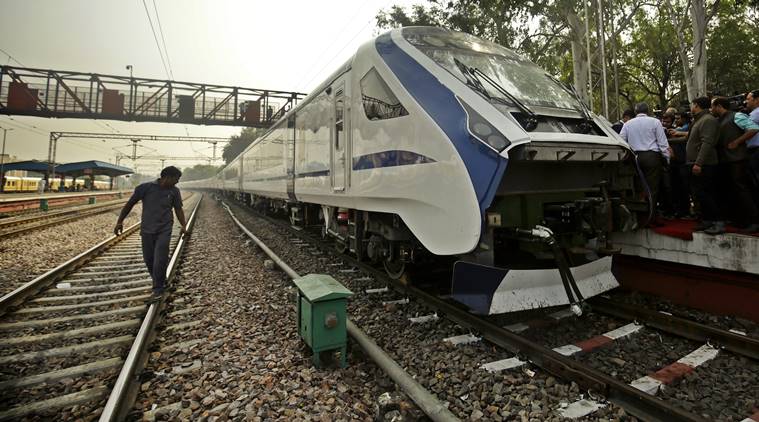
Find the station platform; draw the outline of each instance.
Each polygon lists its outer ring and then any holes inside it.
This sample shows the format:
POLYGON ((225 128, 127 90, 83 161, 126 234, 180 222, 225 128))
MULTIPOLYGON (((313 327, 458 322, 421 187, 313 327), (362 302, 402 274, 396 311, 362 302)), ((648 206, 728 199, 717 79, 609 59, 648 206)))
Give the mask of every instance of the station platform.
POLYGON ((613 235, 611 240, 615 246, 621 248, 621 254, 709 268, 726 270, 759 275, 759 236, 743 234, 729 228, 727 233, 719 235, 709 235, 702 232, 693 232, 696 221, 680 220, 673 220, 659 227, 640 230, 629 233, 618 233, 613 235))
POLYGON ((6 193, 0 194, 0 204, 19 201, 61 198, 98 196, 111 195, 117 195, 120 191, 122 195, 131 193, 131 190, 114 190, 112 191, 97 191, 75 192, 49 192, 40 194, 36 192, 20 193, 6 193))
POLYGON ((68 192, 62 193, 52 192, 40 194, 38 193, 14 193, 0 194, 0 213, 10 213, 38 209, 40 208, 41 200, 45 199, 49 208, 83 204, 89 202, 90 198, 94 198, 98 201, 104 201, 124 197, 131 195, 132 190, 123 190, 119 191, 99 191, 77 192, 68 192))

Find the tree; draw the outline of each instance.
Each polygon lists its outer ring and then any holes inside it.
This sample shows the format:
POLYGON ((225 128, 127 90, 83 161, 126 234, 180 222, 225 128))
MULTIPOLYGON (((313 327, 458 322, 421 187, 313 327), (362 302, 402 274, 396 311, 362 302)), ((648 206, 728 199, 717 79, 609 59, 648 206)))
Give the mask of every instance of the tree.
POLYGON ((185 168, 183 171, 182 180, 185 181, 200 180, 210 178, 216 175, 221 168, 221 166, 208 165, 202 164, 197 164, 197 165, 190 167, 185 168))
POLYGON ((248 128, 244 128, 239 135, 235 135, 230 138, 230 142, 226 144, 223 148, 222 156, 226 164, 230 163, 233 160, 240 154, 256 139, 265 133, 266 129, 248 128))
POLYGON ((641 10, 634 18, 632 24, 632 31, 627 42, 623 46, 621 56, 621 66, 623 79, 622 84, 626 86, 626 92, 635 92, 635 98, 632 102, 646 101, 665 109, 681 91, 682 70, 678 53, 678 43, 674 28, 667 15, 655 10, 641 10))
POLYGON ((715 0, 708 6, 706 0, 687 0, 684 5, 679 2, 673 4, 671 0, 663 0, 675 26, 679 44, 678 50, 683 68, 683 72, 689 100, 702 96, 707 95, 707 57, 706 34, 709 23, 719 8, 720 0, 715 0), (691 37, 692 41, 690 45, 686 42, 686 29, 688 22, 688 15, 690 15, 691 37))
POLYGON ((708 87, 713 93, 729 96, 759 88, 759 74, 756 70, 759 62, 759 39, 756 35, 756 27, 753 23, 756 18, 756 14, 752 14, 751 8, 739 0, 723 0, 713 21, 714 25, 709 32, 707 47, 707 53, 710 63, 707 72, 708 87))

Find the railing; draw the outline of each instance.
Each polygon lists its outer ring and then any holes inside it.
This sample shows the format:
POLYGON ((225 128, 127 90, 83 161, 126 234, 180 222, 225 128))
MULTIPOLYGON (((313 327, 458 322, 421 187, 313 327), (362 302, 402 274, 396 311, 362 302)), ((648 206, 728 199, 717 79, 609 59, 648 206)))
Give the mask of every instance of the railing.
POLYGON ((256 89, 206 84, 99 74, 0 66, 0 114, 66 118, 107 119, 131 121, 141 121, 260 127, 268 127, 306 95, 295 92, 256 89))

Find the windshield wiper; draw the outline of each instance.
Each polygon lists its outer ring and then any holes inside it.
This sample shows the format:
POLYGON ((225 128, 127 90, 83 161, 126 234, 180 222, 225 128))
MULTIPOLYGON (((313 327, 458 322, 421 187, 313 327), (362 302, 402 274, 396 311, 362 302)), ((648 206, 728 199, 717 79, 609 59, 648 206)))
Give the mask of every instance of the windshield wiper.
POLYGON ((502 103, 505 103, 502 98, 491 96, 484 87, 480 78, 492 85, 497 91, 508 98, 512 103, 511 105, 516 106, 526 117, 519 122, 525 130, 529 132, 537 128, 538 123, 537 118, 537 114, 526 105, 490 77, 476 67, 469 67, 454 57, 455 63, 466 77, 468 81, 467 85, 471 86, 485 95, 488 100, 495 100, 502 103))
POLYGON ((560 86, 571 95, 575 98, 575 99, 580 105, 580 111, 583 116, 583 122, 578 127, 581 133, 586 134, 591 131, 593 126, 592 123, 593 120, 588 109, 573 86, 566 83, 562 81, 550 74, 546 73, 545 74, 547 77, 560 86))

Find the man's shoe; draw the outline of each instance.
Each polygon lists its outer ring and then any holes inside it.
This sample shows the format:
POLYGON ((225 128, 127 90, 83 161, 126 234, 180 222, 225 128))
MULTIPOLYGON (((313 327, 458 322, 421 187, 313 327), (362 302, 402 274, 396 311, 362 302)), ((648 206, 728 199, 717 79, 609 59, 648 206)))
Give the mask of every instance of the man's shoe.
POLYGON ((704 234, 715 235, 725 233, 725 223, 723 222, 715 222, 712 226, 704 230, 704 234))
POLYGON ((715 224, 711 221, 703 220, 695 226, 694 225, 693 231, 703 231, 713 226, 715 224))

